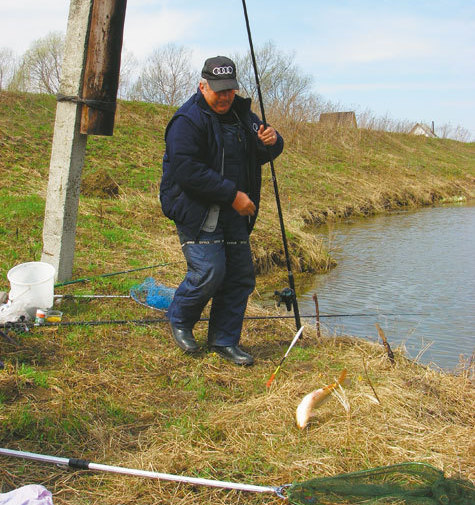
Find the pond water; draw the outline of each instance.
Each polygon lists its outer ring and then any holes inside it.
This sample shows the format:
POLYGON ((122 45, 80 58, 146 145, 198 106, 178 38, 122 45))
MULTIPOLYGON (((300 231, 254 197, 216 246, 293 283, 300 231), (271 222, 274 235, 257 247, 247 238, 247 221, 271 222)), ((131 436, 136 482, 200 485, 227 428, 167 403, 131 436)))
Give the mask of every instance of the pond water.
POLYGON ((451 370, 469 361, 475 346, 475 205, 427 208, 414 212, 403 212, 319 228, 316 233, 322 234, 338 264, 331 272, 316 277, 314 287, 298 299, 301 314, 315 314, 315 305, 312 296, 317 292, 320 314, 376 314, 375 316, 322 318, 321 322, 330 334, 348 334, 377 341, 378 335, 375 323, 379 323, 392 347, 403 345, 409 357, 425 364, 431 363, 443 369, 451 370))

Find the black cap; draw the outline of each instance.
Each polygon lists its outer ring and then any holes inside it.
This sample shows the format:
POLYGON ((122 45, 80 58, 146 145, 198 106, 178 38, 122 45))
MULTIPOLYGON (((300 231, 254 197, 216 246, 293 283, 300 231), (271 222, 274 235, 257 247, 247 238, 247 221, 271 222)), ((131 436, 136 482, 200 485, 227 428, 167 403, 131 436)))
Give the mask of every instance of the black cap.
POLYGON ((226 90, 233 89, 238 90, 239 86, 236 77, 236 66, 232 60, 224 56, 218 56, 207 59, 205 62, 202 71, 201 76, 208 81, 208 83, 212 90, 216 92, 226 90))

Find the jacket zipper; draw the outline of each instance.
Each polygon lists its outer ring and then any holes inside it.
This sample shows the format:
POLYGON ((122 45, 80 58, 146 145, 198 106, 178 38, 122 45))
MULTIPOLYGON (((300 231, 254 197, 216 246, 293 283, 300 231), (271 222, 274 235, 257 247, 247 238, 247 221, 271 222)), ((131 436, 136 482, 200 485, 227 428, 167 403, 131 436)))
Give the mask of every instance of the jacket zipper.
MULTIPOLYGON (((208 217, 209 213, 209 206, 200 225, 200 230, 201 230, 208 217)), ((221 170, 221 174, 223 177, 224 173, 224 148, 223 146, 222 159, 221 170)))

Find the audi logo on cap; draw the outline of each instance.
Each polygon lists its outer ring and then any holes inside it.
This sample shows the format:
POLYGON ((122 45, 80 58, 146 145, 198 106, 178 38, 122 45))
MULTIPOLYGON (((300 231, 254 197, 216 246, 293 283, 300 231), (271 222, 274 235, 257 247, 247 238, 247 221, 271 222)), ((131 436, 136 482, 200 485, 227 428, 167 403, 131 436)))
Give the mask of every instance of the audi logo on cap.
POLYGON ((212 72, 213 74, 217 76, 220 75, 232 75, 233 73, 233 67, 231 66, 223 66, 219 67, 215 67, 212 72))

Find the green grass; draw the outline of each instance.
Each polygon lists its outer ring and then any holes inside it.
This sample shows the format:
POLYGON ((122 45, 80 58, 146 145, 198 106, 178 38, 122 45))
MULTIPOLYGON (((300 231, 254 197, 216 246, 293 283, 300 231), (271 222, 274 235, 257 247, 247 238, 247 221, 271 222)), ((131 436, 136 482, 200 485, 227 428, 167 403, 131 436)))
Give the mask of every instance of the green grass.
POLYGON ((46 372, 39 371, 33 367, 22 363, 18 371, 18 376, 26 382, 31 382, 35 385, 41 387, 46 388, 49 386, 48 381, 48 373, 46 372))
MULTIPOLYGON (((327 336, 318 341, 314 327, 306 326, 304 339, 293 349, 269 391, 264 386, 286 350, 295 331, 292 320, 249 320, 244 323, 242 345, 257 358, 254 368, 238 368, 205 351, 192 358, 173 346, 167 324, 89 324, 85 322, 161 318, 164 312, 148 309, 129 299, 72 299, 59 302, 64 321, 82 324, 11 333, 17 344, 0 340, 0 356, 6 367, 0 374, 0 441, 4 447, 183 475, 267 485, 276 485, 408 460, 422 460, 472 479, 475 474, 471 449, 474 397, 468 369, 453 377, 410 362, 396 349, 396 366, 390 366, 382 346, 327 336), (351 406, 350 418, 333 397, 316 411, 316 416, 307 429, 299 432, 294 421, 295 408, 304 395, 337 379, 344 367, 348 370, 349 384, 345 386, 351 406), (377 406, 367 396, 372 394, 362 365, 383 402, 377 406)), ((327 268, 332 262, 307 225, 331 219, 429 204, 458 197, 472 197, 475 145, 366 131, 326 133, 309 126, 302 130, 298 143, 290 140, 276 166, 287 234, 298 285, 308 282, 313 271, 327 268)), ((167 107, 135 102, 119 102, 114 137, 89 137, 83 181, 102 171, 119 185, 119 197, 80 195, 73 278, 89 280, 56 288, 56 294, 126 294, 150 275, 169 287, 178 285, 186 269, 172 223, 162 215, 157 196, 164 145, 162 132, 173 111, 167 107), (149 265, 160 267, 106 277, 100 276, 149 265)), ((7 271, 16 264, 41 258, 43 217, 56 99, 42 95, 0 93, 0 204, 4 210, 0 227, 0 290, 8 291, 7 271)), ((279 502, 278 498, 108 475, 68 471, 52 466, 2 458, 0 466, 0 493, 28 483, 45 483, 59 505, 98 505, 167 503, 188 505, 245 503, 251 505, 279 502)), ((260 275, 247 312, 252 315, 287 314, 284 307, 257 305, 287 281, 270 171, 265 167, 261 215, 251 239, 260 275)), ((206 343, 207 325, 199 322, 194 331, 201 346, 206 343)), ((286 125, 276 125, 286 137, 286 125)))

